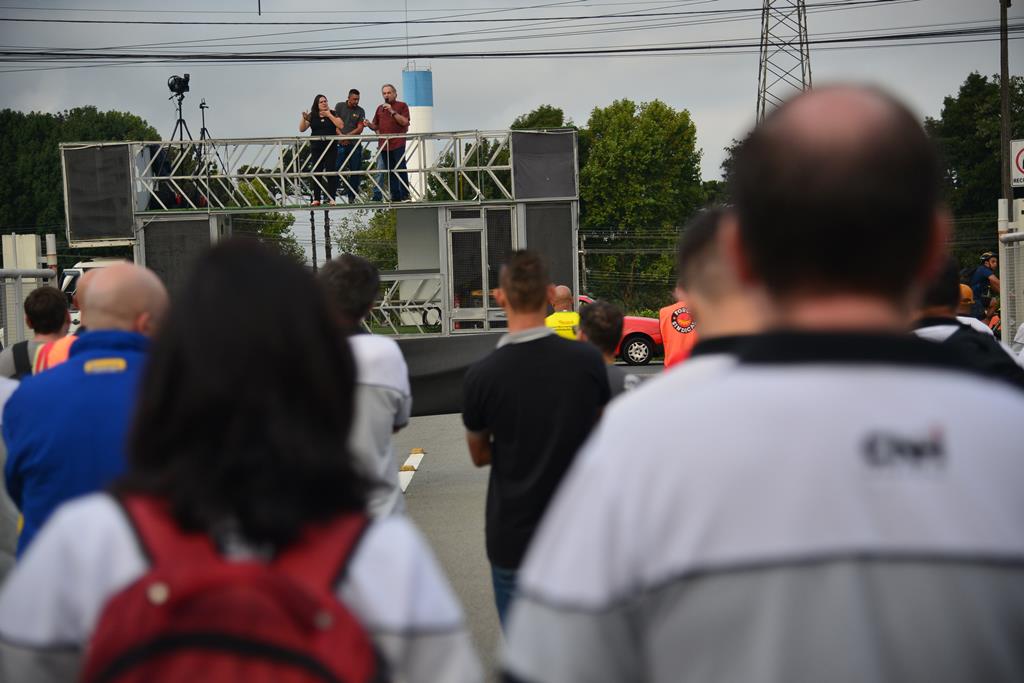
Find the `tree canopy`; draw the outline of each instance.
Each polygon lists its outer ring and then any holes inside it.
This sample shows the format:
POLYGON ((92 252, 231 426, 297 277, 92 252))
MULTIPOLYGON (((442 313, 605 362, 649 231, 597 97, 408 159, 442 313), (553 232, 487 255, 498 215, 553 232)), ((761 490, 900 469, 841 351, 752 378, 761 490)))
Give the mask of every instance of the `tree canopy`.
POLYGON ((567 120, 562 109, 548 104, 543 104, 530 112, 517 117, 512 123, 510 128, 520 130, 554 128, 572 127, 572 122, 567 120))
MULTIPOLYGON (((996 204, 1001 195, 1001 175, 1003 168, 1000 158, 1000 80, 997 75, 990 78, 975 72, 968 75, 956 94, 945 97, 939 118, 926 118, 925 127, 939 147, 945 162, 945 197, 955 217, 952 251, 964 264, 976 265, 979 252, 996 247, 996 204)), ((1010 82, 1011 138, 1024 137, 1024 77, 1012 76, 1010 82)))
POLYGON ((587 240, 586 287, 596 296, 622 302, 627 309, 656 308, 668 302, 673 281, 674 247, 678 229, 706 200, 700 177, 700 153, 696 143, 696 127, 687 110, 676 110, 658 100, 639 104, 624 98, 604 108, 595 108, 580 135, 587 153, 580 170, 581 227, 587 240))
POLYGON ((39 112, 24 113, 8 109, 0 110, 0 136, 5 142, 0 148, 0 225, 6 230, 49 232, 62 232, 64 224, 64 204, 59 142, 74 142, 144 140, 158 139, 157 131, 141 118, 130 113, 113 111, 101 112, 94 107, 82 107, 54 114, 39 112))

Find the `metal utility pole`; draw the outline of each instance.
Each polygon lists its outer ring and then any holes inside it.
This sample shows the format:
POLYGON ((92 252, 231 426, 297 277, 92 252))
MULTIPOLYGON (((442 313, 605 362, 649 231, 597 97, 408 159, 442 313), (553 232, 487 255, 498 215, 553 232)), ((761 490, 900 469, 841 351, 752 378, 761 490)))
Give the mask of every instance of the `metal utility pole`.
POLYGON ((807 31, 805 0, 763 0, 758 89, 756 116, 759 124, 768 113, 793 95, 812 87, 812 82, 807 31))
POLYGON ((331 240, 330 217, 329 213, 326 209, 324 212, 324 240, 325 262, 332 260, 332 245, 331 240))
POLYGON ((310 224, 311 246, 312 269, 315 274, 318 269, 317 259, 316 238, 315 211, 311 210, 310 213, 310 224))
POLYGON ((1001 98, 1000 119, 1001 125, 1000 148, 1002 191, 1002 197, 1012 204, 1011 171, 1010 117, 1009 88, 1010 82, 1008 58, 1008 43, 1007 10, 1011 4, 1011 0, 999 0, 1000 6, 1000 59, 1001 65, 1000 78, 1001 98))

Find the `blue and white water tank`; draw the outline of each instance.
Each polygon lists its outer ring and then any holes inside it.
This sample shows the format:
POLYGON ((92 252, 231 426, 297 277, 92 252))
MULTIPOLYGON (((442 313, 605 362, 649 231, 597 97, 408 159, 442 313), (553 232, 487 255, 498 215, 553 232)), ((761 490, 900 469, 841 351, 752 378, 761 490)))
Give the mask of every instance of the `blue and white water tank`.
MULTIPOLYGON (((403 70, 403 98, 410 109, 410 123, 409 134, 434 132, 433 111, 433 93, 432 72, 428 69, 420 69, 410 66, 403 70)), ((424 197, 426 190, 426 174, 416 170, 431 167, 434 163, 434 146, 432 141, 420 139, 410 138, 407 144, 407 166, 410 171, 409 180, 414 196, 424 197)))

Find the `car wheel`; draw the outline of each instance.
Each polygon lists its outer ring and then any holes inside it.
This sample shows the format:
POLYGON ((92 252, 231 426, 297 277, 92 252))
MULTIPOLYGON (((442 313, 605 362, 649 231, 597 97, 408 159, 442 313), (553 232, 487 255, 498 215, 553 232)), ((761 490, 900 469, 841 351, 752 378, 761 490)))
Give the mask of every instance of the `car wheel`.
POLYGON ((632 335, 623 341, 621 352, 622 359, 629 365, 645 365, 649 363, 653 355, 654 347, 653 341, 647 337, 642 335, 632 335))

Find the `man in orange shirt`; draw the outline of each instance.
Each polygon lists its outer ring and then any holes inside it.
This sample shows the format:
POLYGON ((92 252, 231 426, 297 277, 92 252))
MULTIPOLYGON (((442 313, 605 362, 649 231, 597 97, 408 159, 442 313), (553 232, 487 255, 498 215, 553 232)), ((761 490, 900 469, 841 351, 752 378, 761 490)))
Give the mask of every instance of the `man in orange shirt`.
POLYGON ((664 366, 666 370, 672 366, 686 360, 697 341, 696 323, 685 301, 685 293, 678 285, 673 292, 676 302, 660 309, 659 314, 659 320, 664 349, 664 366))

